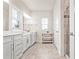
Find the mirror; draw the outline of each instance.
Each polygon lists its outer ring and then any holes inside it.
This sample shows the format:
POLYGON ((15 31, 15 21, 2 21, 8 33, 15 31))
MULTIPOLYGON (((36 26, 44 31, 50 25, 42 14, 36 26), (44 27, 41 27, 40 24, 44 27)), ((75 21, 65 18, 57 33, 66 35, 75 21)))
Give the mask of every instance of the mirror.
POLYGON ((21 25, 23 24, 21 23, 23 19, 22 14, 22 10, 21 12, 19 8, 18 10, 18 8, 14 6, 13 8, 12 6, 11 12, 11 16, 12 22, 11 20, 12 24, 11 22, 12 31, 15 31, 23 29, 22 28, 21 25))
POLYGON ((19 19, 20 21, 19 17, 19 13, 17 9, 16 8, 12 8, 12 29, 14 30, 19 28, 19 19))
POLYGON ((9 4, 3 1, 3 31, 9 31, 9 4))

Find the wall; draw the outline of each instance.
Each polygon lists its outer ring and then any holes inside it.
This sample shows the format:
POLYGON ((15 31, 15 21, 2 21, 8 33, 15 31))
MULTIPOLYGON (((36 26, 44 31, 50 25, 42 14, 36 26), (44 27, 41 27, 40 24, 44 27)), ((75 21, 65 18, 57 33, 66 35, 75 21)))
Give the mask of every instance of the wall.
POLYGON ((55 0, 54 6, 53 10, 54 8, 53 13, 53 25, 54 37, 54 43, 57 49, 59 54, 61 55, 65 55, 63 54, 64 48, 63 50, 64 46, 63 41, 64 43, 63 38, 63 28, 62 30, 63 26, 62 24, 63 22, 63 18, 61 10, 62 11, 61 5, 62 1, 63 0, 55 0), (61 16, 62 16, 62 17, 61 18, 61 16))
POLYGON ((37 25, 34 19, 29 19, 25 17, 24 18, 24 31, 26 31, 30 30, 32 32, 36 32, 36 25, 37 25))
POLYGON ((12 2, 11 3, 18 8, 28 14, 31 15, 31 10, 20 0, 12 0, 12 2))
POLYGON ((33 30, 37 31, 38 33, 38 42, 42 42, 41 37, 42 32, 41 25, 41 21, 42 17, 48 17, 49 24, 48 25, 49 30, 51 33, 53 29, 52 25, 53 25, 52 21, 53 23, 52 15, 52 11, 47 12, 49 11, 33 11, 32 14, 33 19, 36 23, 37 24, 35 28, 33 30))
MULTIPOLYGON (((10 0, 10 6, 9 11, 10 9, 9 13, 10 11, 9 18, 10 16, 9 21, 9 30, 12 31, 12 23, 10 22, 12 22, 11 18, 12 20, 11 15, 12 15, 11 12, 12 7, 14 7, 15 9, 15 7, 19 9, 21 12, 23 17, 23 13, 25 13, 31 16, 31 12, 29 8, 20 0, 10 0)), ((23 23, 24 19, 22 18, 20 21, 20 29, 18 30, 23 30, 23 23)))

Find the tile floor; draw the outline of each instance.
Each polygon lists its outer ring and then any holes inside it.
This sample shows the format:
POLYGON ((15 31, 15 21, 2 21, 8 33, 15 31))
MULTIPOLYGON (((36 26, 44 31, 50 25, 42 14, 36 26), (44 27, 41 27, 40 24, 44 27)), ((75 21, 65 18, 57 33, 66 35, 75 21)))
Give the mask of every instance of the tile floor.
POLYGON ((25 54, 23 55, 22 59, 67 59, 65 57, 61 56, 59 56, 57 51, 54 45, 52 44, 42 44, 38 43, 37 45, 37 42, 34 46, 27 50, 25 54))

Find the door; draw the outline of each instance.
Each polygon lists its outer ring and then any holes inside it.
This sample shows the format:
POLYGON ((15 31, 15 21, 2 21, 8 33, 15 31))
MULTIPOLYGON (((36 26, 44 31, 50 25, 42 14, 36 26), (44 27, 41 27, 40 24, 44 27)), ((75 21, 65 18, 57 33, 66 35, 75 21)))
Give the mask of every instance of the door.
POLYGON ((69 17, 70 19, 70 14, 69 16, 70 12, 69 0, 64 0, 64 48, 65 56, 66 56, 70 57, 70 40, 69 35, 69 31, 70 27, 69 29, 70 25, 69 26, 70 22, 69 24, 70 20, 69 17))
POLYGON ((74 25, 75 20, 74 19, 74 0, 64 0, 64 46, 65 50, 64 48, 65 52, 65 56, 66 54, 70 59, 74 59, 74 45, 75 39, 74 41, 75 36, 74 25))
POLYGON ((74 17, 75 13, 74 10, 75 12, 75 3, 74 5, 75 1, 76 0, 70 0, 70 59, 75 59, 74 56, 75 52, 74 54, 75 50, 74 52, 75 46, 75 42, 74 44, 75 40, 75 15, 74 17))

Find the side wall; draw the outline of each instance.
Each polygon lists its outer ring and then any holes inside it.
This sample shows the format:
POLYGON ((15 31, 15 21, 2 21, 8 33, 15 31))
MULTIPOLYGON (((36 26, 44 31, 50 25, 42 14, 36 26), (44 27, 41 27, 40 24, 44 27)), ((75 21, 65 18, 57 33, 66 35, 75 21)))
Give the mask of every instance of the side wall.
POLYGON ((64 41, 63 36, 64 38, 63 31, 63 17, 62 10, 63 12, 62 7, 62 0, 56 0, 54 5, 53 16, 53 24, 54 38, 54 43, 58 51, 59 55, 64 55, 64 41))
MULTIPOLYGON (((9 30, 12 31, 12 22, 11 24, 12 21, 11 14, 12 16, 11 11, 12 7, 16 7, 17 8, 23 13, 23 12, 31 16, 31 12, 29 8, 20 0, 10 0, 10 4, 8 5, 10 5, 9 10, 9 18, 10 16, 9 21, 9 30)), ((23 30, 23 17, 22 20, 20 20, 20 30, 23 30)), ((23 16, 23 14, 21 15, 23 16)))

